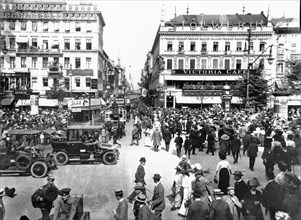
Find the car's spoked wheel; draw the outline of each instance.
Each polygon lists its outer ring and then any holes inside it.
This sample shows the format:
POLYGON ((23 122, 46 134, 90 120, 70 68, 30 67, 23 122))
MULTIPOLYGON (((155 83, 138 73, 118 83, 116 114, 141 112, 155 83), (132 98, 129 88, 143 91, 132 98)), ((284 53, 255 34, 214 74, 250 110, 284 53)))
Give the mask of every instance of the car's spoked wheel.
POLYGON ((48 168, 45 162, 40 161, 36 161, 36 163, 35 161, 31 167, 31 172, 32 176, 37 177, 35 178, 40 178, 45 176, 47 174, 48 168))
POLYGON ((103 162, 108 165, 111 165, 116 163, 117 159, 117 155, 113 152, 106 152, 105 154, 104 152, 103 158, 103 162))
POLYGON ((65 165, 67 164, 69 159, 68 155, 64 152, 61 151, 55 154, 55 158, 57 163, 57 165, 62 166, 60 165, 65 165))

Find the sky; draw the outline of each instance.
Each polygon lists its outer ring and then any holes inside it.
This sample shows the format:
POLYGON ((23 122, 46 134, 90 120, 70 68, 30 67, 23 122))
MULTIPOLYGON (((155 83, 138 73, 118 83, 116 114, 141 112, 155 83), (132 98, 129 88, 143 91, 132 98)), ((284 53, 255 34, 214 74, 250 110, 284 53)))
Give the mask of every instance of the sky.
MULTIPOLYGON (((81 2, 90 2, 97 5, 103 16, 106 25, 104 28, 104 50, 112 60, 116 63, 119 58, 121 66, 125 68, 127 79, 130 73, 133 79, 133 85, 135 89, 139 88, 137 84, 140 81, 141 71, 143 69, 147 54, 151 49, 163 14, 165 20, 173 19, 176 11, 176 15, 186 14, 188 4, 189 14, 228 14, 243 13, 243 7, 245 7, 245 13, 259 14, 262 10, 266 16, 269 8, 269 15, 274 18, 280 18, 281 16, 300 18, 300 0, 272 0, 268 1, 260 0, 236 0, 232 1, 222 0, 212 0, 168 1, 163 1, 155 0, 151 1, 137 0, 133 1, 123 0, 112 0, 108 1, 102 0, 89 0, 81 2)), ((79 1, 71 1, 75 3, 79 1)))

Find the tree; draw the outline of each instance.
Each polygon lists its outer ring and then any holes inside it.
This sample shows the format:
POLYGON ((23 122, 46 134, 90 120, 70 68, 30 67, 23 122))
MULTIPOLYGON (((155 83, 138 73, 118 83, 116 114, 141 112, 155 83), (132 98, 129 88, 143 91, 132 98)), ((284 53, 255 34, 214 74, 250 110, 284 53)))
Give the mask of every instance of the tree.
MULTIPOLYGON (((268 85, 267 80, 266 81, 262 75, 262 74, 264 67, 261 63, 257 68, 249 70, 249 83, 250 81, 249 88, 249 99, 250 103, 254 103, 257 107, 259 105, 266 106, 269 89, 268 85)), ((247 75, 244 75, 242 80, 240 82, 237 87, 241 98, 244 100, 244 104, 246 104, 247 88, 247 75)))
POLYGON ((51 87, 50 91, 47 91, 47 98, 50 99, 58 99, 59 102, 63 101, 66 96, 66 92, 65 91, 62 87, 55 85, 51 87))
POLYGON ((301 94, 301 61, 299 60, 292 60, 287 62, 290 68, 290 71, 287 72, 285 77, 288 83, 291 94, 301 94))

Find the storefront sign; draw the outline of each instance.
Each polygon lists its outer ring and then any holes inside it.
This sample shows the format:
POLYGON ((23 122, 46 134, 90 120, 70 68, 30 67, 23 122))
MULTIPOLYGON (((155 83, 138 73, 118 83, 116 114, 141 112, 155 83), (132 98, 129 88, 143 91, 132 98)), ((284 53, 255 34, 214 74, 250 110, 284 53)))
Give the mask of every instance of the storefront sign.
POLYGON ((227 69, 229 70, 221 69, 174 69, 173 71, 172 69, 172 74, 177 75, 183 74, 184 75, 242 75, 247 74, 248 69, 227 69))
POLYGON ((70 74, 72 74, 72 76, 93 76, 93 69, 67 69, 67 75, 70 74))
POLYGON ((81 112, 81 108, 72 108, 71 111, 74 112, 81 112))
POLYGON ((68 108, 74 108, 79 107, 90 106, 90 104, 89 99, 81 99, 79 100, 69 100, 68 103, 68 108))

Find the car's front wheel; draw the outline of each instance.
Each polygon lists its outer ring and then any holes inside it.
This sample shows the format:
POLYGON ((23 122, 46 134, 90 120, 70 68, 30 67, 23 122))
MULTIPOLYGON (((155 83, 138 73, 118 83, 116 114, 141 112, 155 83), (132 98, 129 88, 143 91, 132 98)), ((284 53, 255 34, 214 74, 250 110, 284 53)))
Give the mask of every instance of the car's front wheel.
POLYGON ((47 174, 48 168, 45 162, 41 161, 37 161, 33 163, 31 167, 31 173, 33 177, 40 178, 44 177, 47 174))
POLYGON ((103 162, 108 165, 111 165, 116 163, 118 158, 116 154, 114 152, 108 151, 104 153, 103 156, 103 162))
POLYGON ((67 164, 69 159, 68 155, 64 152, 62 151, 60 151, 55 154, 55 158, 57 165, 62 166, 62 165, 66 165, 67 164))

